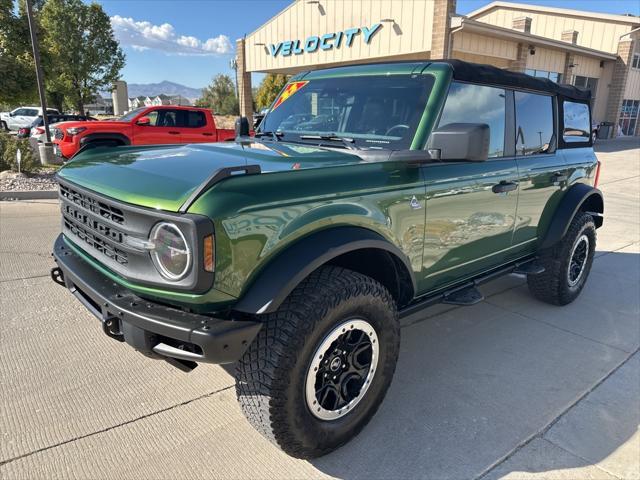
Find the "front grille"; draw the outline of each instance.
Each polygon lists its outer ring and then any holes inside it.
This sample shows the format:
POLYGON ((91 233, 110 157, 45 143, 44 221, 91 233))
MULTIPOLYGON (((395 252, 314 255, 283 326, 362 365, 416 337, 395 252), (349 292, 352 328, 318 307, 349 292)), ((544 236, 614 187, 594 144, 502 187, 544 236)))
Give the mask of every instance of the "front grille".
MULTIPOLYGON (((59 176, 59 195, 62 218, 62 230, 65 238, 112 271, 127 280, 153 286, 167 287, 167 282, 161 275, 154 265, 149 250, 143 246, 154 226, 161 221, 174 223, 179 227, 192 247, 193 258, 200 258, 199 244, 197 240, 213 233, 213 226, 209 218, 186 214, 177 214, 135 206, 99 194, 68 182, 59 176)), ((172 288, 201 293, 209 289, 213 281, 213 275, 203 270, 196 262, 189 274, 179 281, 171 283, 172 288)))
POLYGON ((98 200, 92 197, 79 192, 70 187, 60 184, 60 194, 61 196, 82 207, 91 211, 99 216, 113 221, 119 224, 124 224, 124 215, 121 209, 98 200))

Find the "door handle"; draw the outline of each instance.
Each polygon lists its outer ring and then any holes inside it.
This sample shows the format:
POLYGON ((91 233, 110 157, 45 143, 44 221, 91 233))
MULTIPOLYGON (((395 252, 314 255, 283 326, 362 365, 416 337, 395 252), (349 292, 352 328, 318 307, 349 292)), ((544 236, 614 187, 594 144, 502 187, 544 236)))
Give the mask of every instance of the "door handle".
POLYGON ((499 194, 500 193, 506 193, 517 189, 517 183, 513 182, 511 182, 501 181, 500 183, 493 186, 492 189, 493 193, 499 194))
POLYGON ((169 131, 168 134, 175 135, 177 135, 181 132, 175 131, 169 131))
POLYGON ((202 133, 202 135, 207 136, 213 136, 213 133, 202 133))
POLYGON ((557 172, 553 174, 551 178, 552 179, 552 183, 559 183, 567 181, 568 177, 567 175, 557 172))

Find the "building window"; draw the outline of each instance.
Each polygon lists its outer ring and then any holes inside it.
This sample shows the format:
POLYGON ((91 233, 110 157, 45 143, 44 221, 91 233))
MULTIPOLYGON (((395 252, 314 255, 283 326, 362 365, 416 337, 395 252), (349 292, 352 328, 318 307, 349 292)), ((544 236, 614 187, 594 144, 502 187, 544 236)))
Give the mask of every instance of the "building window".
POLYGON ((636 69, 640 69, 640 53, 634 53, 632 61, 632 68, 636 69))
POLYGON ((516 91, 515 96, 516 130, 516 155, 529 155, 546 153, 550 153, 554 131, 553 110, 552 97, 541 95, 516 91))
POLYGON ((560 83, 562 77, 561 73, 539 70, 527 69, 525 73, 531 76, 541 78, 546 78, 551 80, 557 83, 560 83))
POLYGON ((622 108, 620 114, 619 124, 622 134, 629 136, 635 135, 636 128, 638 119, 638 115, 640 107, 640 100, 635 100, 625 99, 622 104, 622 108))
POLYGON ((597 91, 598 79, 593 77, 579 76, 573 76, 573 85, 581 88, 590 90, 592 99, 591 100, 591 105, 593 109, 593 105, 594 107, 597 91))
POLYGON ((505 119, 505 91, 499 88, 454 82, 450 87, 446 102, 438 126, 444 126, 448 124, 471 122, 486 123, 490 129, 489 157, 501 157, 504 153, 505 119))

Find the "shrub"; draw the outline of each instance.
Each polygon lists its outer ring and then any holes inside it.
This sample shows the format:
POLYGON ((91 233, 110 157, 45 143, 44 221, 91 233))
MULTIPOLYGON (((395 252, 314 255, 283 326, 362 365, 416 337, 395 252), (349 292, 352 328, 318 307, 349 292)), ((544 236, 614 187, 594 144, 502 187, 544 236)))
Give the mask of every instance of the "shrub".
POLYGON ((36 172, 41 166, 41 162, 31 148, 27 139, 18 139, 14 136, 4 134, 0 134, 0 171, 9 169, 14 171, 18 171, 18 167, 16 159, 16 154, 19 149, 21 152, 21 166, 20 171, 25 173, 36 172))

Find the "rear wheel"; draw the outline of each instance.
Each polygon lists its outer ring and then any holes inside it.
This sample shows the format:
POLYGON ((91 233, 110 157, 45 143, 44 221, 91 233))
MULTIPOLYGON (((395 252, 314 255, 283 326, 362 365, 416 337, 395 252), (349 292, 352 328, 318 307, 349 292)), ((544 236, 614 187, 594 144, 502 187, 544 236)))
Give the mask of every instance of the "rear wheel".
POLYGON ((394 372, 399 350, 399 324, 395 303, 388 291, 373 279, 352 271, 336 267, 322 267, 296 288, 277 312, 268 315, 263 328, 237 366, 236 377, 236 391, 240 405, 249 422, 266 437, 290 455, 301 458, 312 458, 328 453, 357 435, 375 413, 384 397, 394 372))
POLYGON ((565 305, 575 300, 584 286, 590 271, 595 251, 596 239, 596 229, 592 216, 580 211, 570 225, 564 238, 541 256, 540 261, 545 268, 543 274, 529 275, 527 279, 529 288, 535 297, 545 302, 557 305, 565 305))

